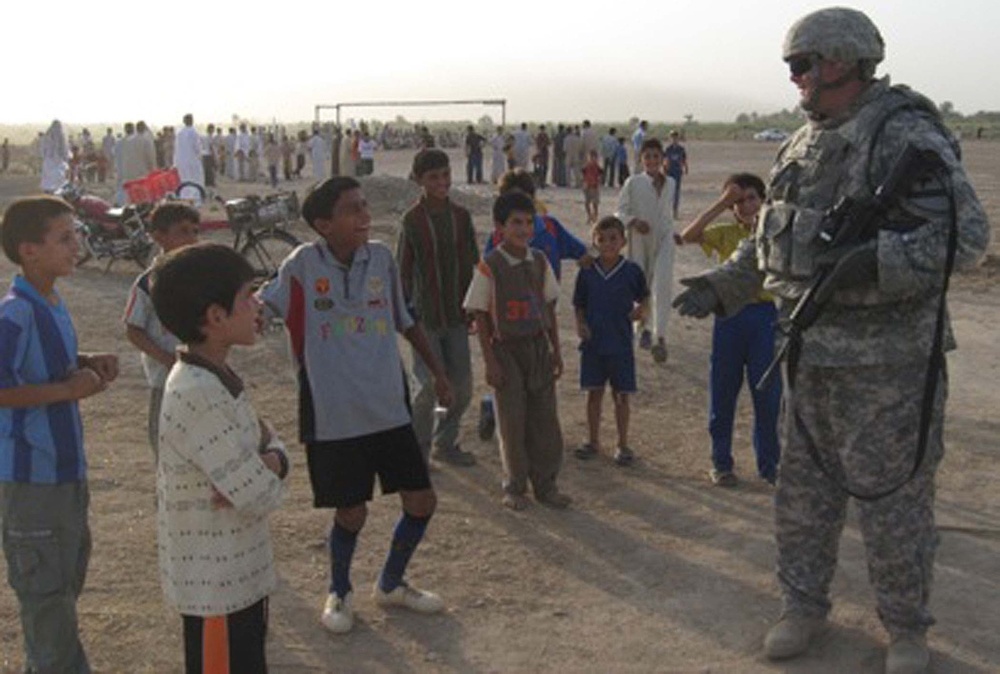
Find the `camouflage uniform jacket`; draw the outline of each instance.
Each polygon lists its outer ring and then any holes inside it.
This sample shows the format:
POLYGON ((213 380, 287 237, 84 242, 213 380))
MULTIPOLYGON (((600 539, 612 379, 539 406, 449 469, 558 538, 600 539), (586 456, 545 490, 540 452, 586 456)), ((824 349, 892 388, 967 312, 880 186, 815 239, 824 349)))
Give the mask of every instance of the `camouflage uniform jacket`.
MULTIPOLYGON (((814 325, 803 334, 800 364, 816 366, 844 366, 910 362, 927 358, 931 348, 943 282, 949 231, 954 213, 958 224, 955 269, 974 265, 989 244, 989 226, 984 212, 960 162, 956 143, 927 99, 904 87, 891 87, 886 77, 873 83, 843 116, 807 122, 782 146, 770 174, 767 200, 754 237, 743 242, 728 262, 698 277, 718 294, 723 315, 732 315, 755 297, 761 286, 774 294, 783 317, 788 315, 807 286, 815 267, 814 256, 824 249, 817 237, 824 212, 845 196, 857 199, 870 198, 906 145, 936 152, 947 167, 914 188, 892 208, 877 236, 878 281, 838 291, 814 325)), ((950 326, 946 324, 945 349, 955 348, 950 326)))

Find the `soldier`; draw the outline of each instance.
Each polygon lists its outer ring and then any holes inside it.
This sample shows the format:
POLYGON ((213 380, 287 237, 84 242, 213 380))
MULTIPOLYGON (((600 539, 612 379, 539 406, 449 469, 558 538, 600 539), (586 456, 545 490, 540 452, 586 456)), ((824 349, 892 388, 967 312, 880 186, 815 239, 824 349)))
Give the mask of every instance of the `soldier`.
POLYGON ((933 517, 934 475, 943 453, 942 424, 947 382, 942 353, 955 347, 943 302, 952 260, 957 268, 974 264, 989 245, 989 229, 984 212, 960 162, 957 144, 928 99, 873 75, 884 54, 884 42, 868 16, 852 9, 834 8, 811 13, 794 24, 786 36, 783 53, 809 119, 779 150, 756 232, 723 266, 681 282, 689 287, 673 302, 683 315, 733 314, 763 287, 775 295, 782 316, 787 317, 818 269, 828 270, 833 296, 793 348, 784 370, 786 399, 782 462, 776 497, 777 576, 783 599, 783 614, 766 636, 763 649, 771 660, 801 655, 823 628, 830 608, 829 593, 849 495, 857 496, 860 524, 880 619, 891 637, 884 670, 890 674, 925 672, 930 662, 924 633, 933 622, 928 603, 937 538, 933 517), (867 205, 907 145, 935 154, 939 161, 878 216, 879 230, 856 245, 827 249, 819 236, 830 222, 825 213, 845 196, 867 205))

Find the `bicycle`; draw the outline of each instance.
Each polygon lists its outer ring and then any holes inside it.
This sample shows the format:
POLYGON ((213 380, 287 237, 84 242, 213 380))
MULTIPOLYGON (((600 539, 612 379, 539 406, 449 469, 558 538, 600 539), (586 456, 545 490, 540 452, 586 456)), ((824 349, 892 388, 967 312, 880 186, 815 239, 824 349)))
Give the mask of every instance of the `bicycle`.
MULTIPOLYGON (((212 193, 211 199, 224 204, 229 228, 235 234, 232 247, 251 264, 258 279, 263 282, 276 276, 281 263, 302 242, 285 228, 299 218, 299 203, 295 191, 286 191, 264 196, 252 195, 227 201, 212 193)), ((198 191, 203 203, 208 194, 204 187, 196 183, 184 182, 177 187, 176 193, 180 194, 184 188, 190 187, 198 191)))
POLYGON ((226 201, 225 205, 230 228, 235 234, 233 248, 249 261, 260 280, 267 280, 276 276, 281 262, 303 242, 285 229, 288 225, 299 217, 299 204, 296 192, 282 192, 262 197, 252 195, 239 199, 226 201))

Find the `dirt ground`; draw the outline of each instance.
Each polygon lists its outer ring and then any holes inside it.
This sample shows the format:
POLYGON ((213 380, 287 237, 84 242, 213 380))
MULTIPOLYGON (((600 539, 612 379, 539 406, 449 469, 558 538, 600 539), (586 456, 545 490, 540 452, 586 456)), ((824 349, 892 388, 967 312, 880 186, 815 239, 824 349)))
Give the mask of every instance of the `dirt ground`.
MULTIPOLYGON (((282 332, 272 332, 232 359, 248 383, 258 410, 273 421, 292 449, 293 469, 287 503, 271 520, 281 587, 272 595, 269 658, 273 672, 775 672, 829 674, 881 672, 886 639, 876 615, 854 514, 845 530, 834 588, 830 632, 805 657, 780 665, 764 660, 760 647, 764 631, 780 609, 773 569, 772 489, 753 478, 746 395, 741 400, 735 448, 742 483, 731 491, 710 486, 706 408, 710 324, 674 316, 669 327, 670 360, 663 367, 639 353, 640 391, 633 403, 632 438, 640 459, 633 468, 619 469, 607 458, 584 464, 567 455, 560 483, 575 500, 571 509, 561 513, 536 506, 517 514, 499 506, 499 461, 495 443, 477 440, 474 407, 464 422, 462 444, 479 458, 472 468, 439 467, 432 475, 441 503, 408 574, 416 584, 442 593, 449 610, 427 618, 378 609, 367 594, 380 567, 399 508, 396 497, 376 498, 354 562, 357 626, 349 636, 329 636, 318 622, 328 577, 325 541, 331 514, 312 509, 303 453, 295 441, 295 385, 282 332)), ((155 469, 145 438, 147 393, 137 354, 123 338, 119 318, 136 269, 119 262, 107 274, 92 262, 60 285, 73 315, 83 350, 110 350, 121 355, 122 376, 108 391, 83 403, 90 471, 94 549, 87 585, 79 604, 84 642, 96 672, 181 672, 180 620, 162 599, 157 573, 155 534, 155 469)), ((960 348, 949 356, 951 394, 946 432, 947 456, 940 470, 937 512, 941 536, 932 606, 940 624, 929 634, 936 673, 1000 672, 1000 491, 996 487, 1000 359, 995 343, 1000 308, 997 236, 985 267, 955 279, 949 305, 960 348)), ((776 146, 750 143, 691 143, 691 175, 684 181, 681 221, 689 219, 713 199, 725 175, 736 170, 766 171, 776 146)), ((576 265, 566 264, 559 314, 566 371, 559 385, 561 418, 568 451, 585 438, 584 398, 578 390, 576 343, 569 308, 576 265)), ((1000 164, 994 143, 966 144, 966 165, 993 222, 1000 222, 1000 164)), ((18 672, 22 660, 15 598, 5 583, 0 586, 0 672, 18 672)), ((380 238, 393 239, 401 183, 374 178, 376 225, 380 238)), ((584 237, 582 197, 578 190, 548 188, 540 194, 553 213, 584 237)), ((487 232, 490 188, 464 185, 464 160, 455 153, 455 200, 472 205, 478 229, 487 232)), ((379 155, 375 173, 404 177, 412 154, 402 152, 379 155)), ((35 189, 34 179, 0 177, 0 205, 35 189)), ((677 278, 706 266, 699 248, 679 250, 677 278)), ((485 389, 478 349, 474 347, 477 398, 485 389)), ((602 194, 601 213, 612 211, 617 195, 607 188, 602 194)), ((6 288, 13 266, 0 261, 0 281, 6 288)), ((220 191, 230 197, 247 190, 225 182, 220 191)), ((614 426, 606 416, 603 439, 611 447, 614 426)))

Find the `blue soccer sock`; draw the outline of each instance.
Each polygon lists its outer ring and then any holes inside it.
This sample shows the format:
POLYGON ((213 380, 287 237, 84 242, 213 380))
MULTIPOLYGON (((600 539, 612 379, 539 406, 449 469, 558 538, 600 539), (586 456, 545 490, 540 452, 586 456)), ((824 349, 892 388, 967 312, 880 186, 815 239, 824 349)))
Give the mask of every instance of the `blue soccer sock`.
POLYGON ((330 533, 329 542, 331 577, 330 592, 342 598, 353 589, 350 580, 350 571, 351 563, 358 537, 358 532, 352 532, 342 527, 335 521, 330 533))
POLYGON ((431 516, 417 517, 409 514, 404 511, 395 528, 391 546, 379 579, 379 587, 384 592, 391 592, 403 582, 406 568, 414 551, 423 537, 431 516))

